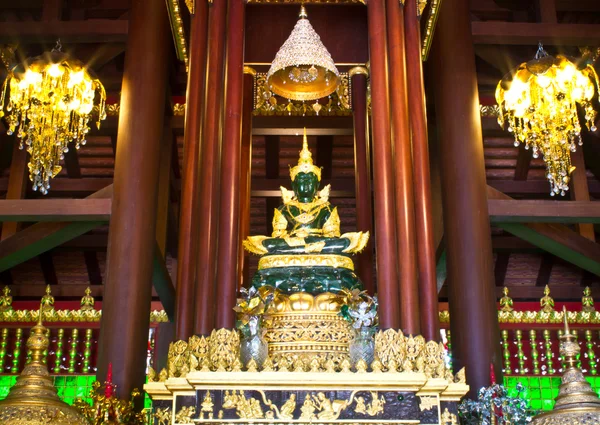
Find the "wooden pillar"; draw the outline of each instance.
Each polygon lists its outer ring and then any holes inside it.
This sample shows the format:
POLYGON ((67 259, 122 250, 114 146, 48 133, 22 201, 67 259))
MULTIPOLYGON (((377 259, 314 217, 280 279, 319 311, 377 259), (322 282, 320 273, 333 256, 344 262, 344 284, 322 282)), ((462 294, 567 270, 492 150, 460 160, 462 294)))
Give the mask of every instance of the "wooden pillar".
POLYGON ((240 224, 238 244, 239 257, 238 258, 238 290, 249 278, 249 255, 243 248, 242 242, 246 237, 250 235, 250 221, 251 187, 252 153, 252 120, 254 105, 254 77, 257 71, 248 67, 244 67, 242 121, 242 139, 240 189, 240 224))
POLYGON ((188 80, 187 84, 183 168, 180 209, 179 225, 176 310, 176 338, 179 340, 188 338, 194 334, 194 313, 198 232, 198 219, 200 206, 198 202, 199 192, 199 183, 200 141, 201 137, 204 93, 206 69, 208 2, 204 0, 196 1, 195 12, 191 19, 188 80))
POLYGON ((394 76, 394 83, 389 85, 390 91, 390 105, 392 128, 392 143, 394 150, 395 211, 396 227, 396 237, 398 249, 398 270, 400 305, 400 325, 404 332, 413 335, 420 334, 418 285, 417 284, 417 266, 415 232, 414 198, 411 145, 407 103, 406 71, 404 37, 404 22, 402 6, 398 0, 387 0, 386 7, 389 62, 389 73, 394 76))
POLYGON ((488 214, 482 134, 474 51, 468 0, 456 0, 452 2, 442 2, 432 53, 435 87, 435 105, 440 138, 441 153, 445 238, 447 250, 447 266, 449 286, 449 303, 453 344, 453 357, 456 370, 466 366, 467 383, 471 386, 470 396, 475 396, 480 388, 490 384, 490 363, 494 363, 497 380, 502 383, 500 340, 495 295, 490 224, 488 214))
POLYGON ((217 228, 219 197, 218 187, 219 182, 221 125, 222 113, 224 78, 224 64, 225 28, 227 9, 226 0, 212 2, 209 7, 208 43, 206 86, 206 90, 201 152, 200 191, 200 209, 198 231, 198 248, 196 292, 195 333, 205 335, 209 334, 214 327, 216 271, 217 228))
POLYGON ((431 182, 428 143, 426 107, 421 54, 420 20, 416 1, 406 1, 404 10, 406 57, 408 96, 408 107, 412 141, 412 149, 414 169, 415 215, 416 240, 418 265, 420 316, 421 334, 428 340, 439 340, 440 336, 439 327, 438 302, 436 267, 436 248, 434 240, 432 210, 431 182))
POLYGON ((400 325, 399 316, 399 301, 398 278, 396 263, 398 259, 397 255, 393 173, 388 84, 385 5, 384 0, 368 0, 368 22, 371 76, 373 149, 373 162, 378 165, 374 169, 375 234, 376 251, 378 292, 380 303, 380 310, 379 315, 381 327, 398 329, 400 325))
POLYGON ((243 0, 229 0, 227 50, 226 95, 226 111, 224 121, 223 149, 222 156, 220 188, 220 213, 218 239, 217 274, 217 302, 216 328, 233 328, 235 323, 234 307, 236 301, 238 273, 240 199, 240 183, 243 88, 245 4, 243 0))
POLYGON ((113 367, 113 378, 119 397, 128 398, 133 388, 142 388, 144 383, 152 290, 152 264, 155 245, 155 232, 158 174, 165 107, 168 55, 171 39, 166 9, 161 2, 149 2, 142 0, 132 0, 121 99, 121 112, 119 116, 117 149, 115 163, 112 209, 107 254, 107 266, 100 339, 99 344, 98 379, 104 382, 109 362, 113 367))
POLYGON ((373 236, 372 225, 373 221, 372 210, 371 171, 370 162, 371 156, 368 130, 367 91, 367 82, 368 72, 366 68, 356 66, 349 71, 352 87, 352 98, 354 133, 354 156, 356 196, 356 222, 358 231, 369 231, 371 235, 369 242, 362 253, 356 257, 357 273, 363 283, 365 289, 371 294, 376 293, 373 276, 373 247, 372 242, 373 236))
MULTIPOLYGON (((27 151, 18 147, 19 143, 15 137, 13 141, 12 156, 7 190, 5 199, 23 199, 25 195, 28 182, 28 158, 27 151)), ((19 231, 21 223, 17 222, 1 222, 0 242, 14 235, 19 231)))

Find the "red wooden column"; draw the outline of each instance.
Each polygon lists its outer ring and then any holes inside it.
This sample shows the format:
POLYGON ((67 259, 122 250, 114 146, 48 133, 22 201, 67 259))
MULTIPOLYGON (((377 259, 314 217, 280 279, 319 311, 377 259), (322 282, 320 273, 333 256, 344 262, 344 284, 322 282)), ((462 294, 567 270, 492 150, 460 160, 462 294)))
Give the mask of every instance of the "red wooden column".
POLYGON ((394 76, 394 83, 390 85, 390 91, 392 131, 392 137, 394 152, 394 168, 397 242, 398 248, 398 271, 400 298, 400 324, 405 333, 415 335, 420 333, 415 230, 414 209, 414 198, 411 145, 407 105, 406 69, 405 58, 403 10, 399 0, 387 0, 387 27, 390 74, 394 76))
POLYGON ((120 397, 127 398, 135 387, 142 388, 144 383, 152 290, 152 267, 155 233, 158 175, 166 93, 168 55, 171 39, 166 9, 162 2, 149 2, 142 0, 132 0, 121 99, 113 189, 113 195, 107 255, 107 266, 100 339, 99 343, 98 378, 101 382, 105 380, 108 363, 113 364, 113 379, 120 397))
POLYGON ((481 123, 473 44, 468 0, 455 0, 451 2, 442 2, 432 53, 435 87, 435 105, 439 127, 442 175, 445 238, 447 250, 447 273, 449 285, 449 304, 453 345, 453 354, 456 370, 466 366, 467 383, 471 386, 471 396, 475 396, 480 388, 490 384, 490 363, 494 363, 497 380, 502 383, 500 339, 495 298, 490 225, 488 213, 481 123))
POLYGON ((200 0, 195 4, 195 12, 191 19, 188 80, 187 84, 183 168, 180 209, 177 277, 176 294, 176 338, 180 340, 189 338, 194 332, 194 314, 198 228, 199 204, 198 206, 199 186, 200 141, 201 137, 205 78, 206 72, 208 1, 200 0))
POLYGON ((243 88, 245 4, 243 0, 229 0, 227 50, 226 95, 226 111, 224 121, 221 181, 220 214, 218 238, 217 273, 217 296, 215 301, 217 305, 216 328, 233 328, 235 321, 234 308, 236 300, 238 277, 239 231, 240 209, 240 184, 242 120, 243 88))
POLYGON ((439 328, 438 298, 436 274, 435 253, 433 230, 431 185, 428 142, 426 108, 421 54, 420 17, 416 1, 406 1, 404 12, 408 97, 408 107, 412 139, 412 149, 414 170, 415 216, 419 285, 420 316, 421 334, 428 340, 440 340, 439 328))
POLYGON ((252 120, 254 105, 254 78, 256 71, 249 67, 244 67, 243 97, 242 118, 242 139, 240 189, 240 224, 238 244, 239 257, 238 258, 238 288, 242 287, 244 283, 248 281, 249 277, 249 255, 243 248, 242 242, 250 233, 250 220, 251 186, 252 152, 252 120))
POLYGON ((373 150, 373 162, 378 165, 374 169, 375 236, 376 250, 378 292, 380 303, 380 321, 382 329, 400 327, 399 314, 399 302, 398 275, 396 266, 397 256, 393 172, 388 83, 385 5, 384 0, 369 0, 367 4, 371 75, 373 150))
POLYGON ((354 132, 354 153, 356 200, 356 222, 358 231, 369 231, 371 235, 369 242, 362 253, 356 256, 357 274, 363 282, 364 288, 372 295, 375 291, 373 275, 373 256, 372 207, 371 172, 370 161, 371 157, 368 126, 367 95, 367 84, 368 70, 363 67, 355 67, 348 71, 351 79, 354 132))
POLYGON ((225 0, 210 2, 209 11, 208 44, 206 86, 205 107, 202 134, 200 180, 199 222, 197 238, 199 244, 196 271, 196 291, 195 334, 209 335, 214 327, 216 271, 217 229, 219 194, 220 144, 224 78, 224 50, 226 34, 225 29, 227 9, 227 5, 225 0))

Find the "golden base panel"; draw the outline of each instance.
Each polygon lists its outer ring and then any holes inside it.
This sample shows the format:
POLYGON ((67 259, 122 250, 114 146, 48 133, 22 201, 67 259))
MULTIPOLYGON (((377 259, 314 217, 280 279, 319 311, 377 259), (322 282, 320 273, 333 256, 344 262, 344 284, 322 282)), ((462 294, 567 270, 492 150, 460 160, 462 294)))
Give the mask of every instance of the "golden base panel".
POLYGON ((269 345, 269 353, 274 361, 279 361, 282 356, 286 357, 287 363, 293 363, 299 356, 308 364, 312 358, 318 357, 324 361, 330 358, 335 361, 340 362, 348 356, 348 348, 353 335, 352 329, 348 322, 339 315, 341 306, 345 304, 346 300, 344 296, 327 292, 314 296, 308 293, 301 292, 288 295, 279 295, 273 302, 264 318, 266 331, 264 336, 269 345))
MULTIPOLYGON (((335 339, 327 341, 324 333, 317 333, 324 344, 319 347, 312 332, 306 332, 306 339, 300 338, 301 332, 291 334, 289 345, 279 340, 292 356, 285 356, 275 349, 261 366, 252 360, 245 367, 239 362, 240 340, 236 330, 219 329, 213 331, 210 337, 193 337, 186 341, 171 343, 167 367, 157 374, 152 370, 144 388, 153 400, 155 425, 179 425, 196 423, 239 424, 413 424, 457 424, 457 402, 468 392, 463 369, 455 377, 445 364, 443 345, 433 341, 427 342, 420 336, 412 337, 393 330, 379 331, 375 338, 375 360, 369 365, 361 360, 353 369, 347 356, 337 357, 322 354, 343 352, 335 339), (300 346, 309 347, 313 354, 300 350, 300 346), (317 351, 327 346, 330 351, 317 351)), ((326 297, 290 297, 284 302, 278 302, 269 320, 284 318, 323 314, 330 320, 339 306, 338 299, 326 297)))

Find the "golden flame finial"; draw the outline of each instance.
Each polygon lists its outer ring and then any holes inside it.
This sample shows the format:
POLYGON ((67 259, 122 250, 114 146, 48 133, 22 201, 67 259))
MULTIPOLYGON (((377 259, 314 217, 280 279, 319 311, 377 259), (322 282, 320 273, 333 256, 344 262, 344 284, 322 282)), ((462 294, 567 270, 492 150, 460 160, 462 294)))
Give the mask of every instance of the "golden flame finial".
POLYGON ((294 181, 297 174, 301 172, 308 173, 312 172, 316 175, 319 181, 321 180, 321 168, 316 166, 313 164, 312 155, 308 147, 308 144, 306 132, 306 128, 304 128, 303 140, 303 144, 302 149, 299 156, 298 165, 290 169, 290 176, 292 181, 294 181))
POLYGON ((304 19, 308 18, 307 17, 307 13, 305 8, 303 4, 302 3, 299 15, 299 18, 304 19))

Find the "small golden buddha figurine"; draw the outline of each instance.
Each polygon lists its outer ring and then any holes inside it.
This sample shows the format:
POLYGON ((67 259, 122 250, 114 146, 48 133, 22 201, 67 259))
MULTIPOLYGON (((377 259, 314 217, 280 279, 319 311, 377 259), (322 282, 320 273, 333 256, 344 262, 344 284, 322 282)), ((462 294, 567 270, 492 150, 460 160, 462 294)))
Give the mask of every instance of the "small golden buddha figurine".
POLYGON ((508 312, 513 311, 513 299, 508 296, 509 292, 509 288, 505 287, 503 289, 503 297, 501 298, 499 304, 500 302, 501 311, 508 312))
POLYGON ((548 285, 546 285, 544 291, 544 295, 540 300, 541 311, 547 313, 554 311, 554 301, 552 297, 550 297, 550 290, 548 285))
POLYGON ((595 311, 594 301, 591 295, 591 291, 589 287, 586 287, 583 292, 582 303, 582 311, 585 312, 591 312, 595 311))
POLYGON ((360 282, 353 271, 353 263, 350 256, 363 250, 367 243, 369 236, 368 232, 354 232, 341 234, 338 210, 329 201, 330 185, 319 191, 322 169, 313 164, 312 155, 309 149, 305 130, 298 164, 290 169, 293 191, 281 188, 283 204, 274 211, 273 224, 273 232, 271 236, 250 236, 244 242, 245 250, 261 256, 258 273, 253 278, 252 285, 258 287, 267 285, 275 287, 285 292, 307 291, 313 293, 329 291, 338 291, 344 288, 351 289, 360 287, 360 282))
POLYGON ((47 310, 53 310, 54 308, 54 302, 55 302, 54 298, 51 294, 51 286, 47 285, 45 293, 41 300, 42 310, 46 311, 47 310))
POLYGON ((85 295, 82 297, 80 305, 80 310, 85 311, 95 310, 94 309, 95 301, 94 297, 91 296, 91 290, 89 286, 85 291, 85 295))
POLYGON ((13 298, 10 294, 10 288, 6 285, 3 290, 3 294, 0 298, 0 312, 5 312, 13 310, 12 304, 13 298))

